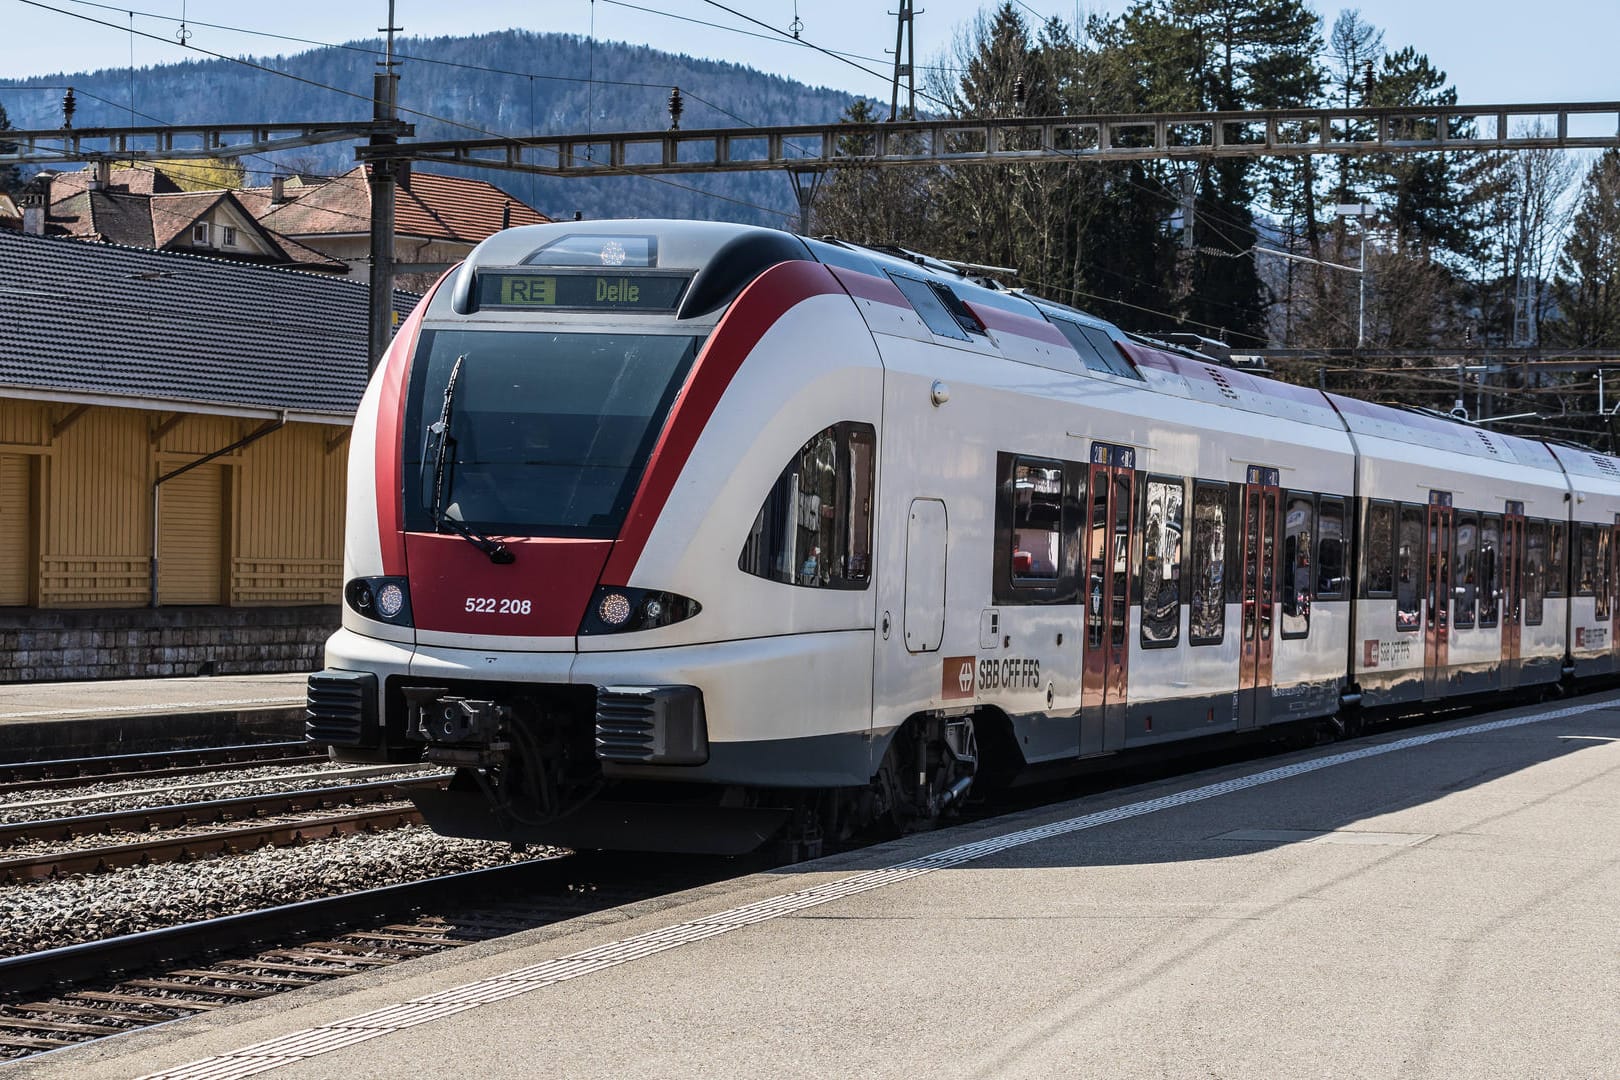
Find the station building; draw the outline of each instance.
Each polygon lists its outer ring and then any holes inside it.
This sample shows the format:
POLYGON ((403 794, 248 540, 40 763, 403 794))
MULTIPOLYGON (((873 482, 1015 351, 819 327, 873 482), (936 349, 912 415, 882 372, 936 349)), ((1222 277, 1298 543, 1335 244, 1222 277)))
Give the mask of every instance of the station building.
MULTIPOLYGON (((181 254, 0 232, 0 682, 300 670, 318 666, 321 644, 337 624, 348 432, 367 377, 367 286, 363 282, 181 254)), ((395 311, 408 312, 416 297, 396 291, 395 311)))

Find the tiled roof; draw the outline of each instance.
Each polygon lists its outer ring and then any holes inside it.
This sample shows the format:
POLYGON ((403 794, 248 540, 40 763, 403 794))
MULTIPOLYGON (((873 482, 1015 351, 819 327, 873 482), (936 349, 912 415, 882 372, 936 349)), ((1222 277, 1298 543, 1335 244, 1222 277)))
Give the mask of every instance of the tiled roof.
MULTIPOLYGON (((130 399, 130 405, 256 407, 343 418, 352 416, 367 378, 367 286, 362 282, 182 254, 93 244, 0 231, 0 393, 0 397, 43 393, 99 395, 130 399)), ((403 317, 417 297, 396 290, 394 308, 403 317)))
MULTIPOLYGON (((468 178, 411 170, 409 182, 399 186, 396 199, 396 236, 476 244, 506 226, 547 223, 550 219, 494 185, 468 178)), ((271 228, 290 237, 370 232, 370 192, 364 165, 358 167, 332 180, 285 188, 286 201, 279 205, 270 205, 268 188, 246 189, 242 200, 271 228)))
MULTIPOLYGON (((153 168, 115 168, 111 170, 109 188, 123 190, 128 194, 145 195, 179 192, 181 189, 169 175, 153 168)), ((65 197, 75 191, 86 191, 96 171, 95 166, 89 166, 83 169, 54 174, 51 180, 52 201, 65 197)))

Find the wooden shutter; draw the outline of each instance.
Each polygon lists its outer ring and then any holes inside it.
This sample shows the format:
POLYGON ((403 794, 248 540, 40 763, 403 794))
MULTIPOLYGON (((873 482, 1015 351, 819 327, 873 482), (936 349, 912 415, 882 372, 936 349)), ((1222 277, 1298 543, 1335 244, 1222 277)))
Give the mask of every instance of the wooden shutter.
POLYGON ((29 602, 31 547, 31 471, 29 458, 22 455, 0 454, 0 606, 26 606, 29 602))
POLYGON ((222 603, 222 584, 224 525, 224 469, 219 466, 200 466, 169 481, 160 487, 159 599, 164 605, 213 605, 222 603))

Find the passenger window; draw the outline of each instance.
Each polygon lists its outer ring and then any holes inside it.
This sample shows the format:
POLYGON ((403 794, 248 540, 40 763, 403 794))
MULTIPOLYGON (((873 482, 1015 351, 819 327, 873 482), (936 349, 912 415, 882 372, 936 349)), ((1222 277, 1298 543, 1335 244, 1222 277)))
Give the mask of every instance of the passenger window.
POLYGON ((1400 508, 1396 555, 1396 630, 1401 631, 1417 631, 1421 624, 1421 598, 1423 590, 1424 520, 1424 507, 1402 504, 1400 508))
POLYGON ((1344 543, 1345 503, 1342 498, 1324 496, 1319 499, 1316 582, 1316 596, 1320 599, 1340 599, 1344 597, 1345 579, 1345 547, 1344 543))
POLYGON ((1548 532, 1546 522, 1533 520, 1526 523, 1525 534, 1525 558, 1523 592, 1524 596, 1524 621, 1526 625, 1541 625, 1544 617, 1544 599, 1547 594, 1548 578, 1547 548, 1548 532))
POLYGON ((738 567, 748 574, 802 587, 844 589, 866 589, 871 575, 872 503, 876 435, 871 425, 845 422, 825 429, 810 439, 784 469, 756 517, 739 558, 738 567))
POLYGON ((1484 628, 1497 626, 1500 606, 1500 575, 1501 527, 1500 518, 1495 515, 1487 515, 1481 518, 1478 557, 1478 582, 1479 626, 1484 628))
POLYGON ((1598 620, 1606 620, 1610 618, 1612 591, 1611 575, 1612 571, 1610 552, 1611 540, 1611 528, 1599 527, 1595 529, 1597 542, 1596 559, 1594 616, 1598 620))
POLYGON ((997 604, 1029 604, 1074 603, 1078 597, 1078 530, 1082 515, 1079 489, 1086 471, 1077 464, 1044 458, 1024 457, 1004 452, 997 455, 998 496, 995 508, 995 557, 991 595, 997 604))
POLYGON ((1471 513, 1460 513, 1456 515, 1455 534, 1455 602, 1453 610, 1453 625, 1459 628, 1472 628, 1475 624, 1477 603, 1479 595, 1478 568, 1479 526, 1477 516, 1471 513))
POLYGON ((907 299, 933 334, 964 341, 968 340, 968 334, 929 283, 922 280, 891 274, 891 280, 907 299))
POLYGON ((1181 575, 1184 486, 1183 481, 1149 477, 1145 487, 1145 500, 1142 565, 1141 642, 1146 647, 1169 647, 1178 643, 1180 624, 1180 585, 1181 575))
POLYGON ((1568 582, 1567 531, 1568 526, 1566 522, 1550 521, 1548 528, 1547 596, 1556 598, 1565 596, 1568 582))
POLYGON ((1011 538, 1011 574, 1014 584, 1044 584, 1058 580, 1060 566, 1063 472, 1061 463, 1020 459, 1015 464, 1013 482, 1013 526, 1011 538))
POLYGON ((1596 586, 1596 561, 1597 549, 1596 528, 1590 524, 1579 524, 1577 538, 1578 543, 1575 583, 1575 593, 1579 596, 1594 596, 1596 586))
POLYGON ((1199 482, 1194 490, 1191 598, 1189 616, 1189 638, 1192 645, 1220 644, 1224 636, 1227 490, 1225 486, 1199 482))
POLYGON ((1308 494, 1289 492, 1285 506, 1281 609, 1282 614, 1281 633, 1284 638, 1299 638, 1308 636, 1314 572, 1312 564, 1314 515, 1314 498, 1308 494))
POLYGON ((1373 503, 1369 505, 1366 530, 1366 592, 1369 597, 1388 597, 1394 595, 1395 567, 1394 551, 1395 506, 1388 503, 1373 503))

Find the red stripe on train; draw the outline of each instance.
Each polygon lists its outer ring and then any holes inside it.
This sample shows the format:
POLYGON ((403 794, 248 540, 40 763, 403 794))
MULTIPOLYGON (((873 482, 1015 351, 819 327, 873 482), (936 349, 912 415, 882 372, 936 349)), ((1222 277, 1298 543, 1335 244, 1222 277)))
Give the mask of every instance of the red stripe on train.
POLYGON ((696 360, 685 386, 673 404, 670 417, 649 459, 643 478, 601 578, 609 584, 627 585, 653 529, 700 436, 741 364, 769 329, 790 309, 813 296, 845 293, 826 266, 808 261, 790 261, 773 266, 747 287, 724 316, 696 360))
POLYGON ((404 576, 407 564, 403 517, 402 434, 404 427, 405 385, 423 317, 437 290, 454 270, 446 273, 418 304, 396 334, 381 362, 383 371, 377 410, 374 462, 378 536, 381 550, 383 575, 404 576))

